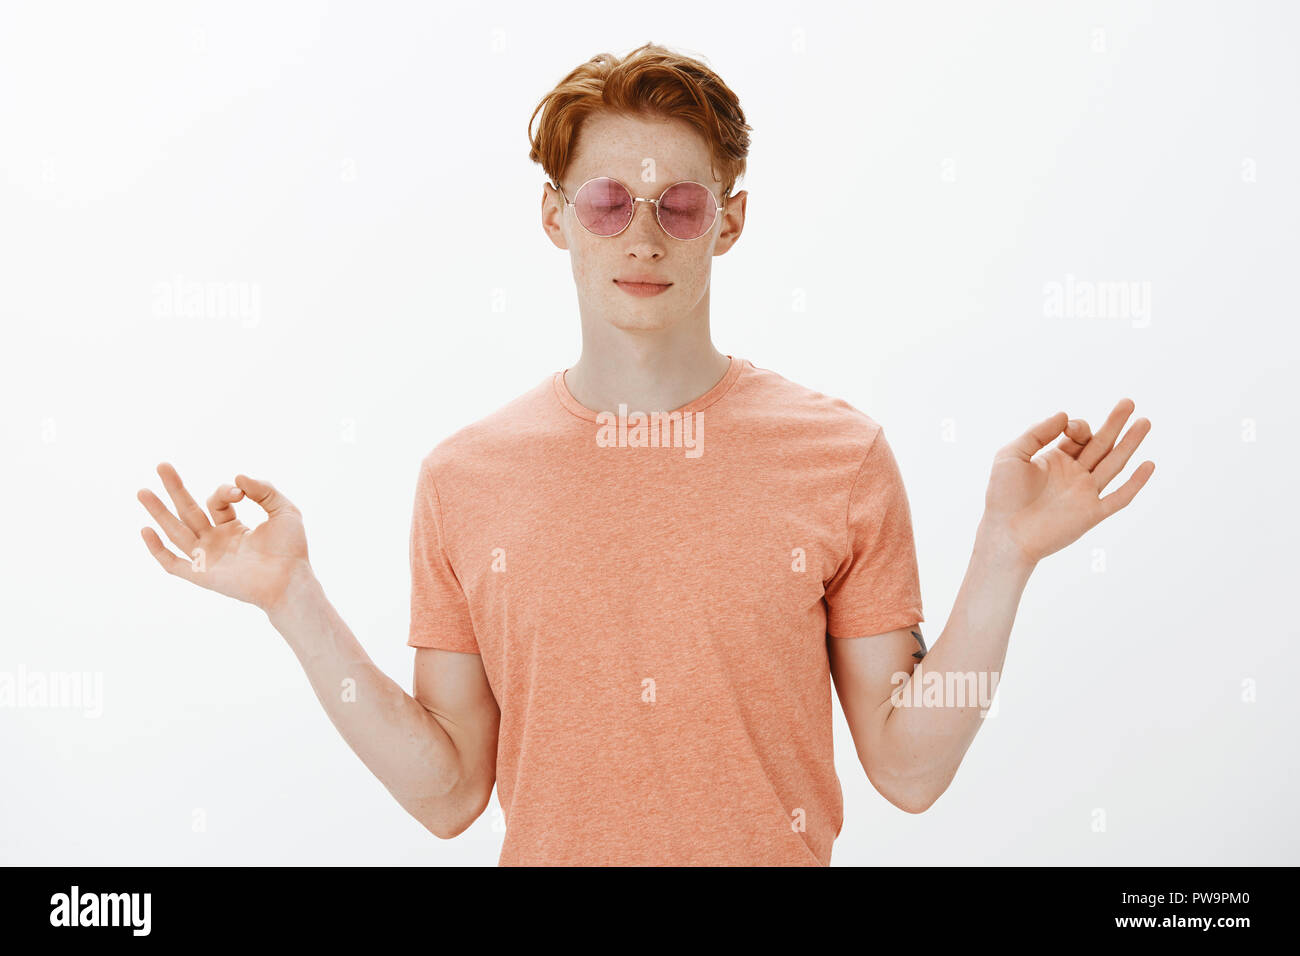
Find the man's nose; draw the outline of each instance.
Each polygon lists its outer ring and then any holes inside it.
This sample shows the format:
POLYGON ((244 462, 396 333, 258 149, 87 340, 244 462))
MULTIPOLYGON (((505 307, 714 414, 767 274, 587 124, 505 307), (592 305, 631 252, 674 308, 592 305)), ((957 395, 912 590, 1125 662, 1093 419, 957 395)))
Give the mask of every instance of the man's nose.
POLYGON ((637 224, 637 214, 643 207, 644 211, 644 218, 648 219, 650 224, 650 228, 652 232, 659 229, 656 212, 656 208, 655 203, 633 199, 633 215, 632 220, 629 224, 628 229, 631 230, 635 228, 637 224))

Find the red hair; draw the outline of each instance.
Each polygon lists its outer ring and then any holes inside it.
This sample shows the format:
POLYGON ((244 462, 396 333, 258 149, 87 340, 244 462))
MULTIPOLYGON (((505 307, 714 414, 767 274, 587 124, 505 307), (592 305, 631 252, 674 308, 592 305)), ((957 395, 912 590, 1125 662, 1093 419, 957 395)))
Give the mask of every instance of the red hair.
POLYGON ((530 159, 540 164, 553 184, 558 184, 568 169, 583 121, 598 110, 630 115, 651 114, 686 122, 705 139, 710 151, 712 172, 723 184, 722 199, 727 199, 737 180, 744 174, 750 141, 748 126, 736 95, 706 64, 650 42, 619 58, 607 53, 599 54, 571 71, 538 105, 529 121, 530 159), (533 123, 540 111, 543 117, 535 133, 533 123))

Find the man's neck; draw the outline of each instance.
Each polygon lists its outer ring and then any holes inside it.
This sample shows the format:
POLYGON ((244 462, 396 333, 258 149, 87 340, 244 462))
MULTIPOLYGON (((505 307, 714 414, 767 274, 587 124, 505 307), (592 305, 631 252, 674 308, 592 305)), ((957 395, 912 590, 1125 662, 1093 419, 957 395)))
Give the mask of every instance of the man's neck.
POLYGON ((565 372, 564 382, 570 393, 582 406, 598 411, 616 411, 620 404, 626 404, 628 411, 663 412, 678 409, 708 392, 724 377, 731 361, 707 340, 706 346, 687 349, 645 349, 639 343, 630 347, 593 349, 585 345, 579 361, 565 372))

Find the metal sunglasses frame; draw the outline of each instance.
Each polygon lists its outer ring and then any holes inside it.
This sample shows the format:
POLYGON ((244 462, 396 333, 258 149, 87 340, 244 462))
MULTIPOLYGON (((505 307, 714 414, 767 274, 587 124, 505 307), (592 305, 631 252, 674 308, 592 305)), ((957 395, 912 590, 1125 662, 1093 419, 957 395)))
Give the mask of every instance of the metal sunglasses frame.
MULTIPOLYGON (((575 199, 588 184, 603 180, 608 180, 621 186, 633 200, 632 213, 624 227, 617 232, 606 236, 593 232, 584 225, 575 210, 574 220, 588 233, 599 238, 613 238, 625 231, 635 221, 636 203, 649 203, 654 206, 656 223, 665 234, 677 241, 694 241, 707 235, 711 232, 725 203, 718 203, 717 198, 706 185, 695 181, 679 181, 671 184, 663 189, 658 198, 652 199, 637 196, 622 182, 612 177, 602 176, 588 180, 579 186, 575 193, 575 199), (675 185, 690 184, 701 186, 715 202, 715 211, 713 219, 708 228, 698 236, 688 239, 682 239, 671 234, 664 226, 659 216, 660 208, 659 204, 666 193, 675 185)), ((562 196, 567 206, 576 207, 575 201, 569 200, 562 186, 555 184, 551 184, 562 196)))

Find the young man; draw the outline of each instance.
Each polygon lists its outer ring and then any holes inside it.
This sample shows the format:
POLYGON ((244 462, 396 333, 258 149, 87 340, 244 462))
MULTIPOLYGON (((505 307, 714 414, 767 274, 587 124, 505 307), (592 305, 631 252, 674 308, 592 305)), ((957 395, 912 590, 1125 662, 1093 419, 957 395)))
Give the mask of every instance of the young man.
POLYGON ((966 577, 944 632, 927 655, 909 506, 897 464, 879 424, 854 408, 713 347, 709 326, 710 263, 737 243, 744 225, 746 194, 731 191, 744 169, 749 130, 734 94, 705 65, 650 44, 622 59, 600 56, 575 69, 543 100, 531 155, 551 178, 542 195, 542 226, 555 246, 570 252, 584 342, 579 361, 433 448, 419 470, 411 539, 412 600, 409 644, 416 648, 414 697, 376 669, 312 576, 300 512, 270 484, 241 475, 209 497, 210 523, 168 464, 158 468, 179 515, 144 490, 139 497, 191 564, 167 550, 151 529, 142 532, 153 555, 171 573, 262 607, 296 653, 334 724, 401 805, 441 838, 460 834, 485 809, 495 783, 507 824, 500 864, 628 864, 827 865, 844 813, 832 753, 832 676, 865 773, 884 797, 908 813, 925 811, 948 786, 990 702, 904 693, 922 674, 972 678, 987 694, 1002 664, 1019 598, 1034 565, 1131 501, 1155 468, 1146 461, 1119 490, 1100 498, 1150 428, 1142 418, 1114 445, 1134 405, 1123 399, 1095 437, 1085 422, 1055 414, 998 451, 966 577), (245 495, 262 504, 269 519, 250 532, 230 507, 245 495), (357 682, 356 702, 342 703, 336 690, 346 677, 357 682))

